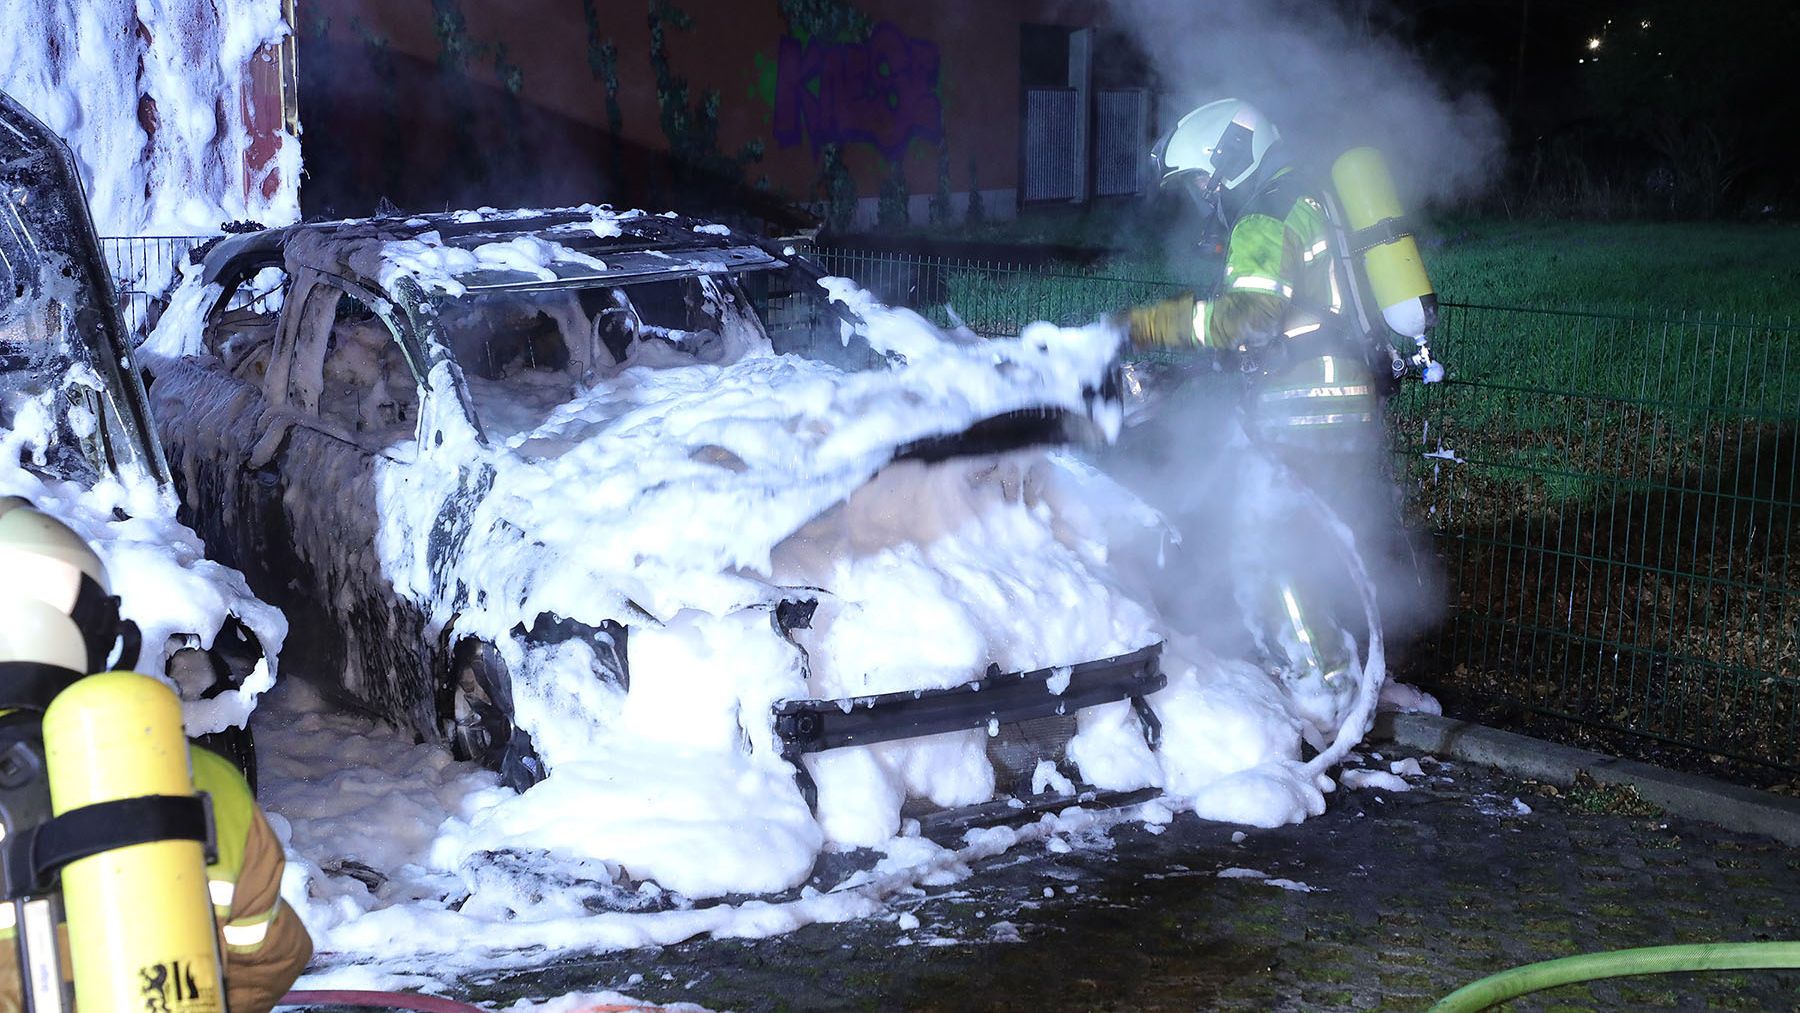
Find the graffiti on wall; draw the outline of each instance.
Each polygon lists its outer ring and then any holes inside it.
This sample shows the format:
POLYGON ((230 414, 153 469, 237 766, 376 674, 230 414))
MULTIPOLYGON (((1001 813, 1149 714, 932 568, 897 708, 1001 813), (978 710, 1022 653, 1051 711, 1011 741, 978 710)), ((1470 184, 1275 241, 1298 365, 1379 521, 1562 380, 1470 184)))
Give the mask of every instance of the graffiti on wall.
POLYGON ((898 159, 914 139, 935 143, 943 137, 943 111, 939 91, 940 52, 935 42, 909 37, 889 22, 875 25, 864 41, 839 41, 815 35, 803 42, 791 35, 781 38, 777 61, 772 131, 777 142, 786 148, 808 141, 816 155, 825 144, 871 143, 890 159, 898 159))

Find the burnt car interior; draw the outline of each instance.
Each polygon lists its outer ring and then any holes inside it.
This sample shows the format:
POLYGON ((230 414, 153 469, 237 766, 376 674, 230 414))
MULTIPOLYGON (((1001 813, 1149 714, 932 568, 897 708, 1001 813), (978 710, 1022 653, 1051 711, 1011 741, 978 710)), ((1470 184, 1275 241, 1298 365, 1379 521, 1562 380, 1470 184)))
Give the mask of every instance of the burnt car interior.
POLYGON ((703 361, 716 361, 726 352, 721 346, 724 324, 722 307, 734 303, 730 290, 703 276, 609 285, 521 292, 504 291, 472 293, 439 301, 438 318, 446 342, 465 373, 487 380, 501 380, 528 370, 564 374, 574 381, 643 358, 635 353, 652 346, 703 361))
POLYGON ((282 295, 287 285, 286 271, 272 266, 248 274, 231 287, 224 300, 214 309, 205 331, 206 346, 237 379, 259 385, 268 368, 268 361, 282 295))
POLYGON ((312 298, 331 308, 332 318, 324 338, 320 395, 316 406, 319 417, 346 431, 369 435, 383 441, 410 436, 416 424, 419 395, 417 385, 400 345, 386 323, 363 302, 347 292, 339 292, 334 304, 328 291, 318 289, 312 298))

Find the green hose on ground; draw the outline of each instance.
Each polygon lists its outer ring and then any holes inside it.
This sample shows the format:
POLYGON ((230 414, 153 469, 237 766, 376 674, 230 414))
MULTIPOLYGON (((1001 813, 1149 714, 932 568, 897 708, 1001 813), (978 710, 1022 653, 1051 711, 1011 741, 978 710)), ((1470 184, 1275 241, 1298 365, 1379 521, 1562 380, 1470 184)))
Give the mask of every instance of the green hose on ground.
POLYGON ((1701 944, 1658 946, 1579 955, 1525 965, 1490 976, 1464 986, 1431 1007, 1431 1013, 1473 1013, 1528 993, 1567 984, 1612 977, 1688 971, 1800 969, 1800 941, 1701 944))

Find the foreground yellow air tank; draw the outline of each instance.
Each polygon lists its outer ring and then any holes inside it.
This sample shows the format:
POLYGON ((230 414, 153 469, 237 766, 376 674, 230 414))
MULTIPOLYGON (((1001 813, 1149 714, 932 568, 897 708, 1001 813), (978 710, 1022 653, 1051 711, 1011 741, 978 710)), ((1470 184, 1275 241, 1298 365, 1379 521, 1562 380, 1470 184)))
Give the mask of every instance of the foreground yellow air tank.
MULTIPOLYGON (((169 839, 111 850, 69 863, 61 877, 77 1005, 81 1013, 221 1013, 225 1010, 219 957, 201 842, 169 839)), ((179 699, 168 687, 144 675, 112 671, 82 679, 55 697, 44 715, 43 732, 53 812, 58 815, 90 804, 143 796, 195 795, 179 699)))
MULTIPOLYGON (((1435 322, 1437 303, 1433 288, 1423 267, 1417 244, 1411 234, 1403 234, 1369 248, 1361 255, 1371 289, 1387 323, 1396 333, 1413 338, 1422 338, 1435 322)), ((1361 147, 1347 151, 1337 159, 1332 168, 1332 180, 1343 207, 1349 229, 1357 232, 1385 221, 1404 218, 1392 178, 1382 154, 1373 148, 1361 147)))

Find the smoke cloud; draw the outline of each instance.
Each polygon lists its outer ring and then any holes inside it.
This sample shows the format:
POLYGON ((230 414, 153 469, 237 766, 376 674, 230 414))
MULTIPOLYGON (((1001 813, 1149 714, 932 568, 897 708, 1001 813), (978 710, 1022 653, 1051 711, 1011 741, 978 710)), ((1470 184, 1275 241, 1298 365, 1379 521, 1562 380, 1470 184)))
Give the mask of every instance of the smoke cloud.
POLYGON ((1206 102, 1229 97, 1251 101, 1277 124, 1285 141, 1305 161, 1323 167, 1346 148, 1370 143, 1386 153, 1399 183, 1412 204, 1443 203, 1476 195, 1491 179, 1503 145, 1502 122, 1485 95, 1448 83, 1384 30, 1404 21, 1376 0, 1332 4, 1321 0, 1110 0, 1115 25, 1138 43, 1160 78, 1159 129, 1166 132, 1187 111, 1206 102))
POLYGON ((1243 656, 1255 652, 1259 621, 1269 617, 1273 585, 1285 577, 1310 586, 1318 605, 1366 645, 1358 596, 1342 558, 1336 524, 1342 524, 1354 536, 1356 553, 1377 594, 1385 636, 1404 643, 1439 620, 1443 607, 1443 576, 1429 546, 1403 527, 1399 493, 1385 466, 1385 449, 1377 436, 1360 447, 1289 453, 1252 437, 1244 428, 1244 379, 1194 356, 1174 364, 1138 363, 1132 369, 1144 392, 1128 396, 1127 426, 1119 442, 1100 455, 1102 468, 1163 513, 1180 541, 1157 547, 1155 560, 1134 570, 1151 574, 1147 589, 1163 616, 1222 655, 1243 656))

